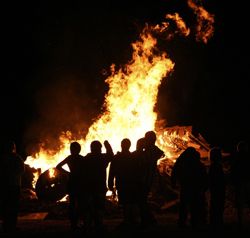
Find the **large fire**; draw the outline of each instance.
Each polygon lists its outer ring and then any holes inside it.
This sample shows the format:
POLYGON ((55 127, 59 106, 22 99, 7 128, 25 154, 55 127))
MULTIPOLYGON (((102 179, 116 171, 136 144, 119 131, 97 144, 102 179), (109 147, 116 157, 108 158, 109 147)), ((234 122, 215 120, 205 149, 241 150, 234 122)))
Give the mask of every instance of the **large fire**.
MULTIPOLYGON (((155 130, 158 137, 157 144, 165 153, 167 159, 174 160, 180 151, 179 145, 182 144, 186 146, 190 139, 190 131, 186 130, 181 134, 176 131, 172 131, 162 128, 157 128, 157 114, 155 110, 155 105, 157 101, 158 90, 162 80, 165 80, 169 74, 174 68, 174 63, 168 56, 166 52, 160 52, 157 48, 157 40, 154 36, 167 31, 170 23, 164 22, 160 25, 152 26, 146 25, 137 41, 132 44, 133 51, 132 58, 125 67, 116 70, 115 65, 111 65, 111 75, 105 80, 109 86, 109 90, 106 95, 104 105, 105 111, 91 126, 86 137, 78 141, 82 147, 81 151, 83 155, 89 152, 89 146, 92 140, 99 140, 103 142, 108 139, 115 152, 120 150, 120 143, 122 139, 126 137, 130 139, 132 143, 132 150, 134 150, 137 139, 142 138, 147 130, 155 130), (182 142, 176 144, 176 141, 182 142)), ((69 155, 69 146, 72 141, 71 132, 61 134, 63 135, 59 139, 61 143, 61 149, 57 151, 49 151, 41 146, 40 150, 34 155, 27 158, 25 163, 32 167, 39 169, 43 172, 54 167, 63 159, 69 155)), ((175 21, 178 30, 183 36, 188 36, 190 31, 178 13, 173 15, 167 14, 166 19, 170 19, 175 21)), ((208 38, 207 31, 203 39, 205 43, 208 38)), ((191 0, 188 4, 193 7, 196 6, 191 0)), ((198 14, 201 7, 196 7, 196 14, 198 14)))

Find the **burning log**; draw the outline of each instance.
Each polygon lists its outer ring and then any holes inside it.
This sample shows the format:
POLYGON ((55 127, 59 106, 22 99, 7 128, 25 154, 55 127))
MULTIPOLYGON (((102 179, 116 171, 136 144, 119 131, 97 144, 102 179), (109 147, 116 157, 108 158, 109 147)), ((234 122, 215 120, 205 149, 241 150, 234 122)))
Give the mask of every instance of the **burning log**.
POLYGON ((35 186, 36 196, 37 194, 38 199, 45 201, 51 202, 55 202, 60 200, 67 195, 67 188, 68 174, 59 170, 55 168, 50 168, 41 174, 38 179, 35 186))

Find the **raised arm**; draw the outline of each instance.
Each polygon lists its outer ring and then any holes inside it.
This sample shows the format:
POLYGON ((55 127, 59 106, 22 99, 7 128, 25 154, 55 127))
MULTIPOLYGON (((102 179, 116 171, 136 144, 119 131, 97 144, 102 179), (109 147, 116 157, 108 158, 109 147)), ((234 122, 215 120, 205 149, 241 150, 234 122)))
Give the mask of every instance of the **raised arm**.
POLYGON ((112 157, 114 156, 113 150, 110 144, 106 139, 104 142, 104 145, 106 150, 106 154, 112 157))

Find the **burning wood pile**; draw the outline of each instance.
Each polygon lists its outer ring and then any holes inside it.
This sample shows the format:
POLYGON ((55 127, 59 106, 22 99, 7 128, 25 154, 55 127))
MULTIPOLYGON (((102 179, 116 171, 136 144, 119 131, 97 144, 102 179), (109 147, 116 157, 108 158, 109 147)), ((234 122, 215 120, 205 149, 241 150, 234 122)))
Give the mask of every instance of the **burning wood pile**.
MULTIPOLYGON (((150 203, 153 208, 159 211, 174 208, 178 203, 178 191, 171 188, 170 177, 173 165, 178 157, 187 147, 192 146, 200 153, 202 162, 208 166, 209 164, 208 155, 210 148, 209 143, 203 138, 201 134, 193 135, 192 126, 174 126, 172 127, 164 128, 164 130, 159 130, 157 133, 158 137, 157 144, 165 153, 165 157, 159 160, 158 163, 159 177, 151 194, 149 200, 150 203)), ((33 190, 36 194, 36 199, 49 204, 53 207, 51 204, 61 201, 67 202, 66 198, 67 192, 66 190, 67 174, 63 174, 55 168, 51 168, 41 173, 41 169, 33 170, 32 171, 38 174, 36 182, 32 181, 35 186, 33 190)), ((107 192, 107 201, 111 210, 116 212, 115 206, 117 206, 117 198, 112 197, 107 192)), ((229 154, 223 153, 225 158, 229 154)), ((228 207, 232 206, 230 202, 228 202, 228 207)), ((228 196, 232 193, 229 191, 228 196)))
POLYGON ((193 147, 200 153, 202 161, 205 165, 209 165, 208 157, 208 153, 210 149, 210 145, 199 132, 197 136, 193 134, 192 126, 172 126, 174 127, 165 128, 163 133, 159 135, 159 144, 161 148, 165 151, 165 157, 158 162, 158 168, 161 174, 170 176, 173 164, 181 153, 188 147, 191 146, 193 147), (164 144, 161 144, 161 141, 164 141, 164 144))
MULTIPOLYGON (((172 167, 174 163, 177 158, 188 146, 192 146, 196 148, 200 152, 202 160, 206 164, 208 164, 208 152, 210 148, 209 144, 206 141, 199 133, 198 137, 194 136, 192 132, 192 126, 175 126, 173 127, 165 128, 162 132, 160 131, 157 133, 158 137, 157 143, 160 148, 165 152, 165 157, 158 161, 158 167, 160 174, 164 177, 169 177, 171 173, 172 167)), ((67 174, 64 174, 53 167, 52 167, 42 172, 42 168, 32 169, 33 176, 28 177, 33 180, 32 184, 37 197, 45 201, 57 201, 63 198, 67 194, 66 190, 67 174)))

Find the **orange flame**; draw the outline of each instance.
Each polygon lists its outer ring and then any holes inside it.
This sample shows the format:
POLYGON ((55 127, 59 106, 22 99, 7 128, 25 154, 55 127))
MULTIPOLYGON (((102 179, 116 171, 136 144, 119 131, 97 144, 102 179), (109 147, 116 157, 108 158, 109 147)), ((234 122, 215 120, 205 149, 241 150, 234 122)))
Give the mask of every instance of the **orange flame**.
POLYGON ((131 139, 133 147, 135 146, 136 140, 143 136, 147 130, 154 130, 157 117, 157 115, 154 111, 154 107, 157 99, 158 88, 163 78, 167 76, 167 74, 173 70, 174 64, 164 53, 155 56, 154 52, 157 41, 145 30, 141 36, 141 40, 134 43, 132 46, 134 50, 132 59, 125 69, 119 69, 116 73, 114 64, 111 68, 113 74, 105 80, 109 85, 109 91, 106 96, 105 101, 106 111, 90 128, 86 140, 89 142, 95 139, 103 141, 107 138, 115 150, 120 150, 120 140, 126 137, 131 139))
MULTIPOLYGON (((131 60, 124 69, 115 70, 115 66, 111 65, 111 74, 106 80, 110 88, 105 98, 105 104, 106 110, 91 126, 85 139, 78 141, 81 144, 83 153, 89 152, 89 146, 92 140, 99 140, 102 142, 108 138, 115 152, 120 149, 120 141, 125 137, 130 138, 132 143, 132 149, 135 149, 136 140, 144 136, 145 132, 149 130, 155 130, 155 124, 157 117, 154 107, 157 100, 158 88, 162 80, 173 70, 174 64, 168 57, 166 53, 160 53, 156 54, 157 50, 156 46, 157 40, 151 35, 148 27, 145 28, 138 41, 132 44, 134 52, 131 60)), ((49 151, 41 147, 39 152, 34 156, 29 156, 25 163, 35 168, 41 168, 42 172, 54 166, 69 154, 69 147, 71 140, 71 133, 67 132, 60 137, 62 148, 57 152, 49 151)))
MULTIPOLYGON (((115 69, 115 65, 111 65, 111 74, 105 81, 109 86, 109 90, 105 96, 104 108, 104 112, 91 126, 85 139, 78 140, 82 147, 83 154, 89 153, 89 148, 91 141, 98 140, 102 142, 107 139, 113 147, 114 152, 120 150, 120 143, 122 139, 126 137, 130 139, 132 143, 131 151, 135 149, 137 139, 143 137, 146 131, 151 130, 156 131, 157 137, 157 145, 164 150, 166 157, 173 160, 180 151, 180 147, 183 143, 183 148, 188 144, 190 131, 185 131, 182 135, 165 129, 156 128, 157 116, 155 109, 155 105, 157 101, 158 89, 162 81, 173 71, 174 63, 168 57, 166 52, 159 52, 156 46, 157 42, 156 38, 151 33, 162 33, 168 30, 169 22, 164 22, 160 25, 152 26, 146 25, 142 32, 138 41, 132 43, 133 52, 132 58, 124 68, 115 69), (178 141, 178 149, 175 143, 178 141)), ((39 150, 34 156, 30 156, 26 159, 25 163, 35 168, 40 168, 42 172, 55 166, 69 154, 69 147, 72 140, 72 136, 70 132, 65 132, 59 139, 61 143, 61 147, 59 151, 48 151, 42 145, 39 150)), ((174 20, 180 33, 185 36, 189 36, 189 31, 184 22, 178 14, 171 15, 167 14, 166 19, 174 20)))
POLYGON ((186 24, 183 20, 179 15, 180 14, 177 13, 173 14, 168 14, 166 15, 166 19, 171 19, 175 21, 178 29, 180 33, 184 35, 184 36, 188 36, 190 34, 190 30, 186 25, 186 24))
POLYGON ((213 36, 214 30, 213 23, 214 25, 214 16, 206 11, 202 6, 198 6, 192 1, 194 0, 188 0, 188 4, 191 9, 193 9, 197 17, 197 21, 196 32, 197 30, 196 39, 198 41, 202 41, 205 43, 207 43, 209 39, 213 36))

